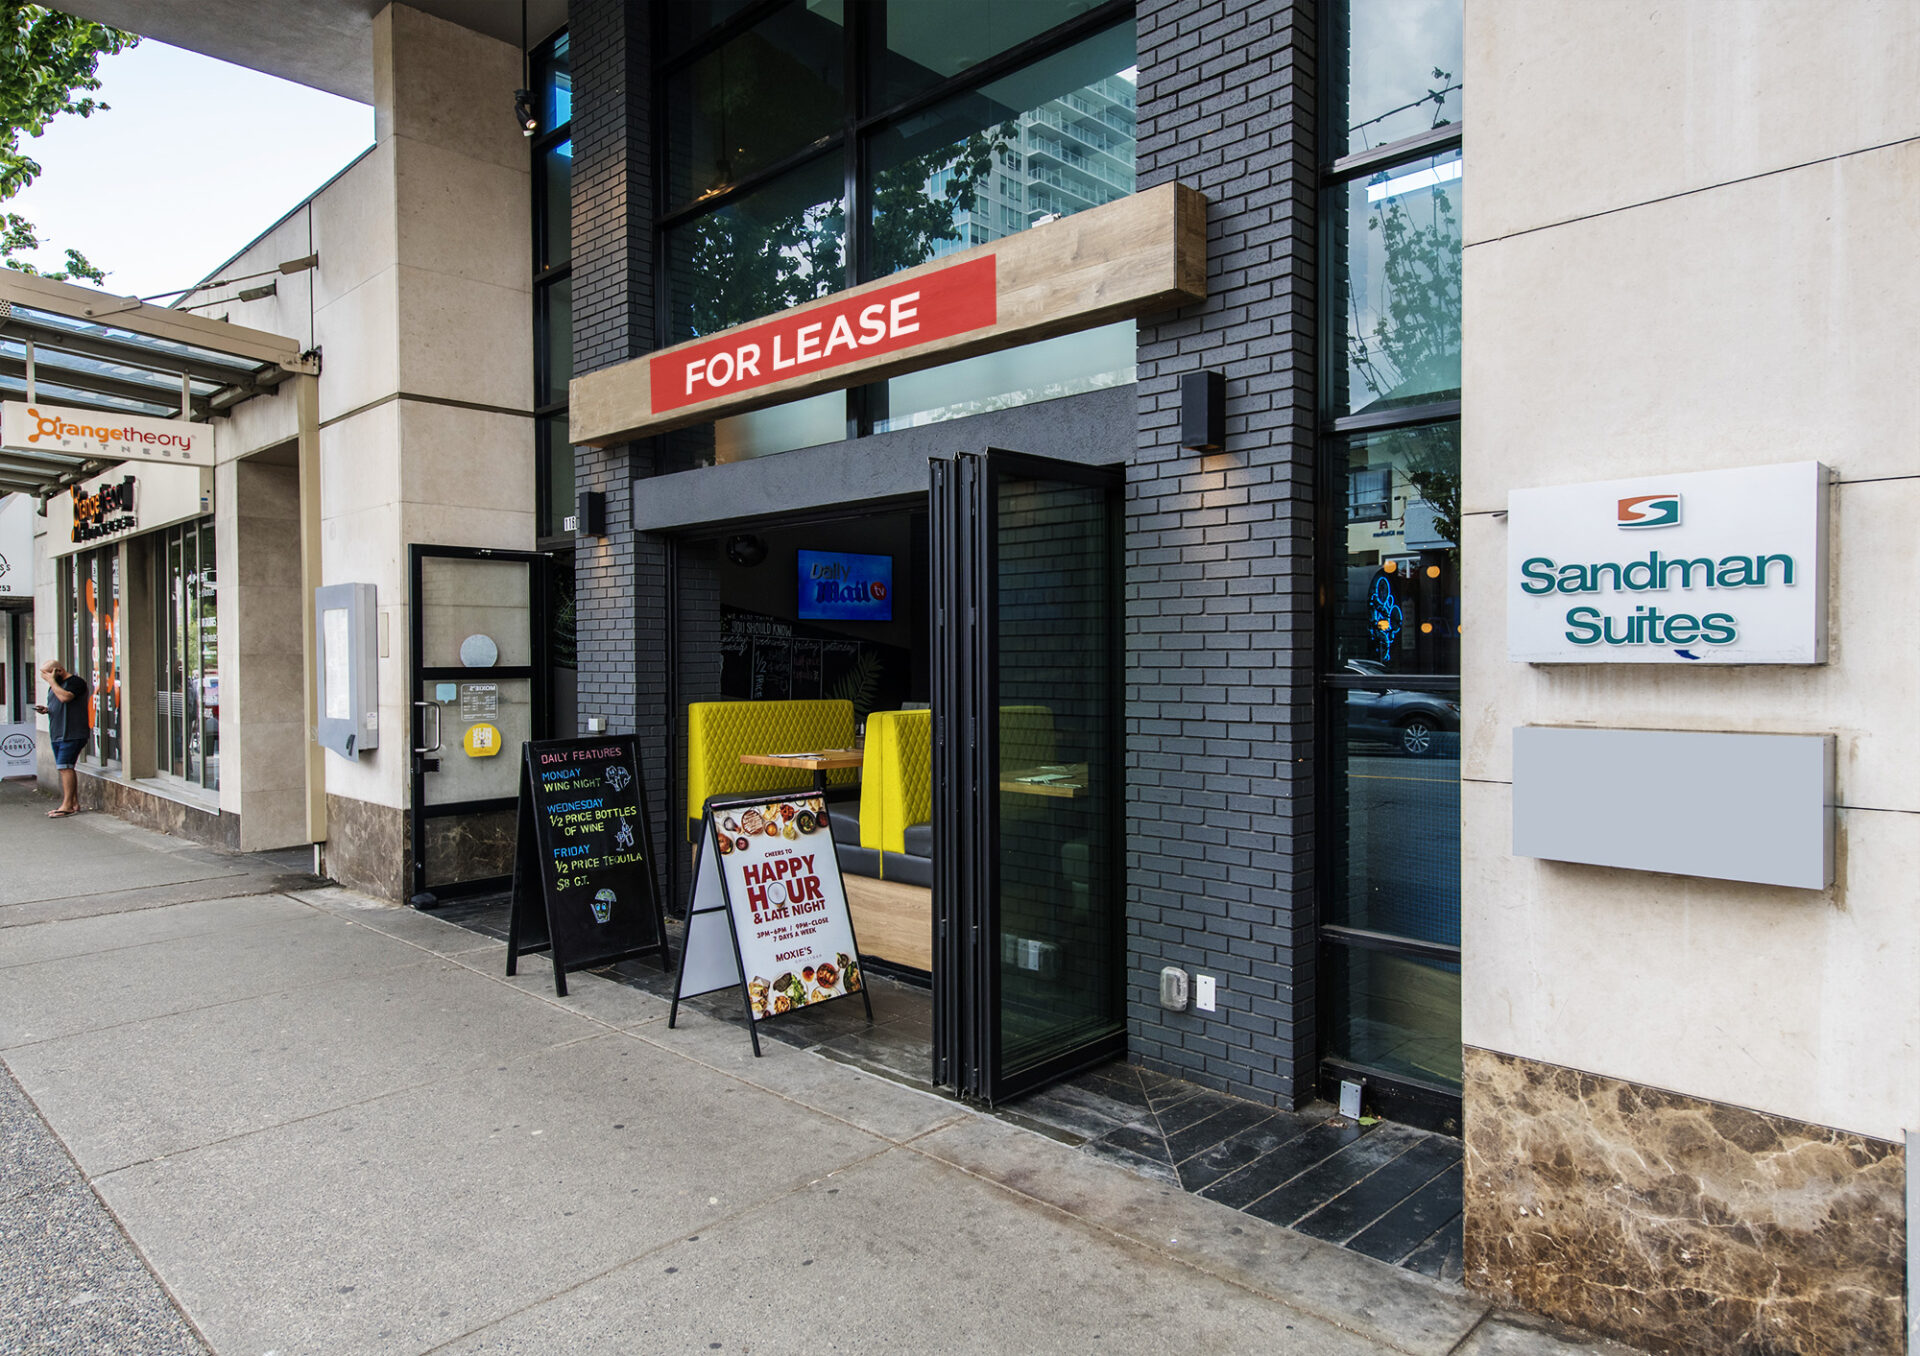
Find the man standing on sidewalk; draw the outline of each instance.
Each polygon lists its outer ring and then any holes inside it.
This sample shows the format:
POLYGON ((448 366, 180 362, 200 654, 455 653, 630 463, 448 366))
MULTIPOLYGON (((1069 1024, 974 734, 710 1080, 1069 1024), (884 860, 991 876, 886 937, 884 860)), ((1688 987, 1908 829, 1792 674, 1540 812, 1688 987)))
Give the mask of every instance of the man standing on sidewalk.
POLYGON ((59 806, 47 813, 50 818, 68 817, 79 810, 76 766, 91 737, 90 703, 91 689, 87 682, 69 671, 57 660, 51 660, 39 672, 48 684, 46 705, 36 705, 35 711, 49 715, 50 741, 61 784, 62 798, 59 806))

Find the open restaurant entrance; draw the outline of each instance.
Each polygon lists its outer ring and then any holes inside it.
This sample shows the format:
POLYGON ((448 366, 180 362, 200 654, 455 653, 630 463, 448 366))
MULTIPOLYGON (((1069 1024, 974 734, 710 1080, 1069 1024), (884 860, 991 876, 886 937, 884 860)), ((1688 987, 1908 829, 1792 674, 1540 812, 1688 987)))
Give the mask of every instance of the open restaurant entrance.
POLYGON ((823 786, 855 926, 869 967, 933 987, 933 1081, 991 1102, 1015 1096, 1124 1050, 1124 885, 1120 841, 1119 472, 997 452, 934 461, 931 500, 901 499, 790 518, 730 523, 676 540, 672 556, 675 711, 685 713, 673 754, 677 790, 684 791, 685 826, 669 898, 684 901, 699 816, 707 799, 738 792, 823 786))

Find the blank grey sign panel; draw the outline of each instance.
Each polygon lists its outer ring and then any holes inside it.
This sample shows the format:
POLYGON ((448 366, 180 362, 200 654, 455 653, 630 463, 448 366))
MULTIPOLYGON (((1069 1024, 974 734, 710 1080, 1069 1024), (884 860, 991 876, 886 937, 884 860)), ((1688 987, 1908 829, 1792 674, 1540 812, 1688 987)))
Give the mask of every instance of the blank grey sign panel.
POLYGON ((1832 880, 1834 743, 1831 735, 1772 735, 1524 726, 1514 729, 1513 852, 1518 856, 1819 890, 1832 880))

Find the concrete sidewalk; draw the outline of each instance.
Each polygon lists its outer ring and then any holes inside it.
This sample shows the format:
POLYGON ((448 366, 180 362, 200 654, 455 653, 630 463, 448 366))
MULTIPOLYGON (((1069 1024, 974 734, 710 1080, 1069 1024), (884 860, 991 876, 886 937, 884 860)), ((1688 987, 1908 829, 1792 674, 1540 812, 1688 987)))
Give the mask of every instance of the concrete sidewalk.
POLYGON ((184 845, 95 814, 47 822, 44 801, 11 784, 0 791, 0 1057, 26 1097, 0 1081, 0 1351, 271 1352, 1086 1351, 1491 1354, 1624 1351, 1497 1311, 1465 1293, 1141 1178, 988 1115, 771 1041, 756 1061, 738 1025, 695 1013, 669 1032, 661 999, 585 974, 557 1001, 542 960, 507 980, 500 942, 300 878, 278 864, 184 845))

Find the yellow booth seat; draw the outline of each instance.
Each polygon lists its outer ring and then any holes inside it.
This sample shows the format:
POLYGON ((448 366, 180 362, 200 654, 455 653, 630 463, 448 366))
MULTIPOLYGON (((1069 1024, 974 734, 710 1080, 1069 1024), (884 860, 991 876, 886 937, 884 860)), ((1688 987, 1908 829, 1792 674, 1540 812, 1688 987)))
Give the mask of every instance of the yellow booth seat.
MULTIPOLYGON (((694 837, 706 800, 712 796, 788 789, 810 783, 811 774, 804 770, 741 764, 740 755, 809 751, 850 747, 854 741, 854 710, 847 700, 790 700, 786 701, 736 701, 693 703, 688 706, 687 777, 687 812, 690 840, 694 837)), ((828 786, 852 786, 861 774, 855 769, 829 771, 828 786)))
POLYGON ((867 718, 859 821, 861 846, 875 851, 906 853, 905 830, 931 821, 931 712, 926 710, 876 711, 867 718))
MULTIPOLYGON (((928 856, 924 841, 909 842, 908 830, 931 821, 931 712, 926 710, 876 711, 867 718, 859 823, 859 846, 878 852, 928 856)), ((1023 770, 1055 760, 1056 744, 1052 709, 1043 706, 1005 706, 999 711, 1002 770, 1023 770)), ((882 858, 881 876, 890 875, 882 858)))

